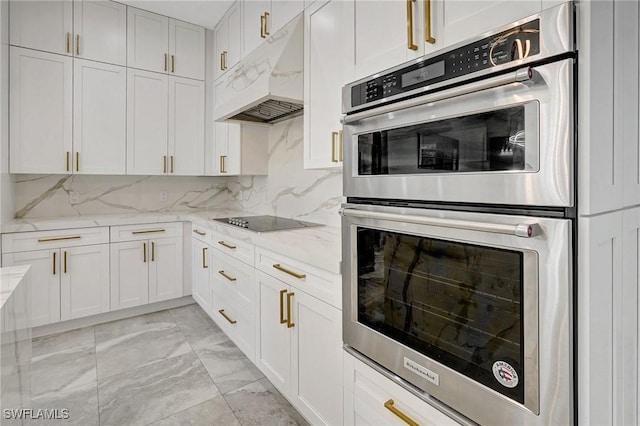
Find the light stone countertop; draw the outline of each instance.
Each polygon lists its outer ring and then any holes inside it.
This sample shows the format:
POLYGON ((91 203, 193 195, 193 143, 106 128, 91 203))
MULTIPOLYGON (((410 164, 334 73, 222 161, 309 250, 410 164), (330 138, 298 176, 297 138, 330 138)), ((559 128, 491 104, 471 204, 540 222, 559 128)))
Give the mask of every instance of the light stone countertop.
POLYGON ((30 266, 27 265, 23 266, 19 266, 0 268, 0 314, 4 306, 20 283, 23 282, 25 276, 30 266))
POLYGON ((182 221, 180 222, 191 222, 199 226, 210 230, 229 234, 238 238, 248 240, 256 246, 284 255, 327 271, 337 274, 341 274, 341 231, 339 227, 325 226, 276 232, 260 233, 245 230, 210 219, 234 216, 251 216, 256 214, 251 212, 225 209, 210 209, 194 212, 174 212, 96 215, 86 216, 19 219, 2 224, 0 230, 3 234, 10 233, 83 228, 92 227, 126 225, 182 221))

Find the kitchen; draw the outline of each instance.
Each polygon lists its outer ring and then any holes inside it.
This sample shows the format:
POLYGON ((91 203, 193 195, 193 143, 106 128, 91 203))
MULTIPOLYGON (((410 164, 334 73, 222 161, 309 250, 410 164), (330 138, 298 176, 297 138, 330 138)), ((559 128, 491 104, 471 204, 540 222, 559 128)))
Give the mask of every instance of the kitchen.
MULTIPOLYGON (((27 277, 33 288, 34 351, 55 334, 93 328, 97 361, 83 385, 97 387, 98 400, 104 402, 123 370, 101 380, 101 365, 115 362, 107 355, 119 320, 135 335, 138 315, 162 315, 158 323, 180 330, 180 311, 200 309, 251 364, 278 411, 313 424, 365 423, 510 424, 515 417, 488 417, 470 400, 498 402, 490 416, 523 414, 522 424, 637 424, 638 339, 637 314, 639 190, 638 153, 638 54, 638 26, 638 5, 634 2, 575 2, 564 6, 568 53, 548 52, 552 35, 541 12, 563 8, 563 2, 355 1, 192 2, 171 8, 171 2, 48 2, 46 20, 30 19, 29 7, 2 1, 1 132, 2 266, 33 264, 27 277), (451 228, 452 221, 486 225, 491 204, 501 206, 496 215, 515 225, 540 224, 511 240, 527 242, 519 269, 542 275, 567 277, 564 298, 545 302, 543 290, 535 329, 525 325, 522 345, 538 353, 539 374, 525 365, 523 379, 543 387, 512 402, 500 395, 503 384, 479 385, 461 373, 430 375, 439 368, 449 373, 456 363, 411 360, 427 381, 395 370, 355 343, 349 313, 349 285, 361 279, 348 266, 356 249, 358 266, 369 256, 367 280, 375 279, 377 263, 388 255, 379 232, 353 240, 347 229, 371 229, 410 232, 390 213, 412 218, 415 235, 460 241, 485 231, 451 228), (532 73, 516 81, 502 81, 509 75, 486 72, 468 84, 460 76, 456 86, 425 94, 436 107, 408 118, 392 109, 420 96, 351 111, 342 87, 371 80, 414 63, 438 65, 439 55, 497 33, 524 25, 539 13, 540 24, 512 46, 520 57, 500 70, 524 68, 530 61, 532 73), (499 169, 475 175, 495 191, 473 193, 472 180, 450 170, 470 170, 473 151, 463 151, 463 132, 439 131, 438 123, 464 111, 491 111, 507 100, 483 100, 472 93, 455 93, 470 100, 455 107, 447 92, 486 82, 482 90, 499 95, 507 92, 526 107, 507 116, 514 129, 523 126, 528 140, 569 140, 558 149, 529 143, 519 152, 519 133, 500 134, 508 118, 477 119, 464 134, 476 135, 485 121, 488 144, 514 145, 483 161, 499 169), (256 234, 237 227, 254 226, 253 219, 227 224, 210 219, 270 215, 326 226, 256 234), (379 141, 409 139, 393 129, 392 119, 402 125, 419 125, 418 151, 398 150, 398 159, 374 157, 379 141), (555 234, 548 225, 558 219, 569 222, 568 239, 546 254, 540 247, 555 234), (431 201, 431 206, 362 206, 362 200, 393 199, 420 189, 406 200, 431 201), (549 76, 551 58, 536 63, 536 45, 545 57, 573 61, 568 80, 549 76), (543 388, 549 375, 543 361, 559 355, 557 369, 568 381, 552 389, 543 388), (523 157, 527 160, 498 179, 509 191, 494 188, 506 160, 523 157), (522 179, 523 174, 546 175, 556 166, 567 181, 522 179), (424 210, 442 209, 443 204, 456 211, 436 225, 424 210), (104 48, 92 51, 91 27, 98 42, 102 31, 114 31, 104 48), (561 302, 567 307, 557 323, 545 315, 561 302), (549 323, 551 336, 563 352, 542 345, 549 323), (293 116, 271 118, 273 102, 293 116), (376 255, 357 249, 357 243, 369 241, 376 255), (394 166, 408 185, 393 185, 394 166), (378 124, 363 115, 385 114, 378 124), (557 92, 574 94, 559 104, 557 92), (15 23, 43 31, 19 31, 15 23), (359 144, 369 131, 374 142, 359 144), (400 164, 413 157, 413 170, 400 164), (451 390, 447 382, 469 385, 451 390), (561 263, 569 272, 552 272, 561 263), (90 14, 97 6, 109 11, 90 14), (544 417, 553 411, 565 417, 544 417)), ((189 410, 204 401, 188 399, 189 403, 162 402, 166 410, 141 409, 131 424, 188 421, 189 410)), ((153 366, 187 358, 183 348, 133 360, 142 381, 153 378, 153 366)), ((232 403, 233 397, 219 388, 225 406, 240 423, 260 422, 232 403)), ((127 406, 95 403, 103 424, 118 423, 110 413, 127 406)), ((473 236, 473 247, 495 244, 473 236)), ((204 349, 185 335, 197 355, 204 349)), ((520 372, 516 362, 500 371, 520 372)), ((498 247, 516 247, 503 238, 498 247)))

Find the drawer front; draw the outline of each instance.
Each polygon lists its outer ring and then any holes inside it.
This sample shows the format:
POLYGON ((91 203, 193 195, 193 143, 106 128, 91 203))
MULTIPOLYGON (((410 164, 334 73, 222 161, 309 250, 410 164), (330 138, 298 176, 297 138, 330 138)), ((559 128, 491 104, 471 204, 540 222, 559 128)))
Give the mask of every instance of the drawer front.
POLYGON ((21 252, 46 249, 82 246, 98 244, 109 243, 109 227, 98 227, 94 228, 84 228, 16 233, 2 234, 2 252, 6 253, 21 252))
POLYGON ((237 294, 223 287, 215 287, 212 291, 212 317, 217 324, 227 335, 245 354, 253 362, 255 358, 254 353, 254 317, 252 311, 241 300, 237 294))
POLYGON ((143 224, 133 225, 111 226, 111 242, 134 241, 163 238, 180 237, 182 234, 182 222, 169 222, 167 223, 163 223, 143 224))
POLYGON ((212 243, 213 247, 219 251, 228 255, 250 266, 254 267, 254 245, 247 241, 232 237, 231 236, 212 231, 211 233, 212 243))
POLYGON ((212 284, 215 289, 222 287, 236 294, 250 309, 253 303, 254 297, 254 268, 243 263, 223 253, 217 252, 213 252, 211 262, 212 284))
POLYGON ((306 292, 315 297, 341 310, 342 309, 341 280, 340 276, 326 272, 312 266, 273 252, 259 248, 256 248, 256 268, 294 287, 306 292))
POLYGON ((207 229, 203 227, 199 226, 195 224, 192 224, 192 237, 197 240, 206 244, 211 244, 211 232, 207 229))

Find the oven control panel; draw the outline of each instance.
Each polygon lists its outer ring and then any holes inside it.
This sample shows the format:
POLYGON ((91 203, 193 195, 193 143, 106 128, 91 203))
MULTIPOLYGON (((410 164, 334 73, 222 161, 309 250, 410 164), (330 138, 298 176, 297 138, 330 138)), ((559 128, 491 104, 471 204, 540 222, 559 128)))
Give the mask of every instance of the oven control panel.
POLYGON ((351 106, 354 107, 376 101, 444 81, 536 55, 540 53, 539 26, 541 22, 537 19, 505 31, 441 54, 437 56, 419 61, 405 67, 351 87, 351 106))

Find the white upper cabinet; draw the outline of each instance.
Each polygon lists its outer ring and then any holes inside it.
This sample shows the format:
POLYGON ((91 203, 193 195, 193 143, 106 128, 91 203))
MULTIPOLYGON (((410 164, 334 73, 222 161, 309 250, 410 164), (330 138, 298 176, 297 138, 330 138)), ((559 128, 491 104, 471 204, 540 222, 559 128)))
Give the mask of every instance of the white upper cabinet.
POLYGON ((214 42, 215 46, 214 53, 214 62, 215 78, 219 77, 236 64, 240 60, 241 54, 241 38, 242 34, 240 1, 236 1, 230 8, 214 30, 214 42))
POLYGON ((266 137, 265 127, 252 125, 214 122, 214 147, 213 167, 209 166, 206 170, 213 170, 212 175, 267 175, 267 147, 268 141, 266 137))
POLYGON ((158 72, 168 72, 169 68, 169 18, 153 13, 130 7, 128 7, 127 34, 127 65, 129 67, 158 72))
POLYGON ((72 55, 73 19, 73 3, 69 1, 11 1, 10 6, 10 44, 54 53, 72 55))
POLYGON ((304 10, 304 0, 271 0, 271 12, 265 23, 265 28, 271 35, 278 31, 304 10))
POLYGON ((169 107, 168 138, 169 172, 178 175, 204 175, 204 150, 205 96, 204 82, 171 76, 169 80, 169 107))
POLYGON ((76 59, 74 63, 74 93, 73 146, 75 153, 73 157, 74 173, 78 174, 125 174, 126 154, 126 106, 127 100, 126 93, 127 75, 124 67, 76 59))
POLYGON ((11 46, 10 51, 10 168, 11 173, 34 173, 71 174, 72 133, 72 89, 73 59, 69 57, 11 46))
POLYGON ((353 79, 353 39, 343 35, 353 33, 353 1, 333 0, 329 1, 317 1, 305 10, 305 64, 304 85, 305 89, 304 140, 304 168, 319 168, 342 167, 342 138, 340 118, 342 114, 342 86, 353 79))
POLYGON ((243 33, 244 46, 243 44, 243 55, 246 55, 255 49, 269 36, 275 33, 296 16, 302 12, 304 8, 304 0, 246 0, 243 3, 244 12, 243 33))
POLYGON ((75 36, 73 42, 75 56, 82 58, 119 65, 126 65, 127 39, 127 15, 126 6, 112 1, 96 1, 77 0, 73 1, 74 9, 74 30, 75 36))
POLYGON ((200 80, 204 80, 205 76, 205 28, 174 19, 169 19, 169 47, 170 61, 169 70, 170 74, 200 80))

